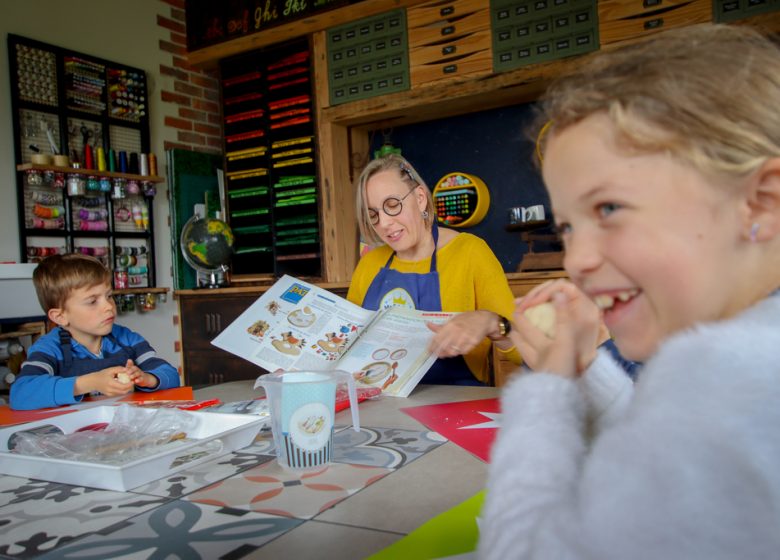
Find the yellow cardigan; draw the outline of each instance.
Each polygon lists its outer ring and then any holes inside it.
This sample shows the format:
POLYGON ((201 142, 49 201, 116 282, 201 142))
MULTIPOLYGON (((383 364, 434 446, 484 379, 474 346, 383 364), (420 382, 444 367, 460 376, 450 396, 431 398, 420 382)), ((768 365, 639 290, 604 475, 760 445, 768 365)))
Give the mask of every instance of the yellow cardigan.
MULTIPOLYGON (((501 265, 487 244, 480 238, 468 233, 461 233, 437 251, 437 269, 439 274, 442 311, 459 312, 478 310, 488 310, 508 318, 512 317, 514 310, 514 298, 501 265)), ((393 250, 386 244, 370 251, 361 258, 354 272, 347 295, 349 301, 361 306, 370 285, 378 272, 385 265, 393 250)), ((469 368, 478 380, 485 382, 489 381, 488 360, 490 340, 486 339, 464 358, 469 368)), ((419 261, 405 261, 396 256, 390 268, 405 273, 427 273, 430 268, 430 257, 419 261)), ((518 365, 521 361, 518 352, 513 348, 507 357, 518 365)))

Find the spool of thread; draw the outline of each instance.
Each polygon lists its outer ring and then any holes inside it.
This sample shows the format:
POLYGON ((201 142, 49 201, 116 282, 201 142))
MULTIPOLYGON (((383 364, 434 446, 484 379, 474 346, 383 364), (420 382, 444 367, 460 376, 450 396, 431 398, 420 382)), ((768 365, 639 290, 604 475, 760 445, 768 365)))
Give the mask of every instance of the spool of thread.
POLYGON ((148 268, 145 266, 130 266, 128 269, 128 273, 132 275, 146 274, 148 272, 148 268))
POLYGON ((51 206, 57 204, 59 201, 59 197, 57 194, 45 192, 38 191, 34 191, 32 194, 33 201, 39 202, 44 205, 48 205, 51 206))
POLYGON ((64 221, 63 218, 49 219, 36 218, 30 220, 29 224, 32 228, 41 229, 62 229, 64 225, 64 221))
POLYGON ((36 203, 34 207, 33 212, 36 216, 43 218, 58 218, 64 214, 64 208, 61 206, 43 206, 36 203))
POLYGON ((98 196, 92 197, 88 197, 80 197, 77 201, 80 206, 88 208, 93 208, 101 206, 103 202, 103 198, 98 196))
POLYGON ((149 167, 149 174, 152 176, 157 176, 157 164, 156 155, 153 153, 149 153, 148 157, 149 167))
POLYGON ((89 169, 94 169, 94 165, 92 148, 89 144, 84 147, 84 168, 89 169))
POLYGON ((79 225, 79 229, 83 231, 107 231, 108 227, 107 221, 103 220, 93 221, 82 220, 79 225))
POLYGON ((132 246, 118 246, 116 249, 118 255, 141 255, 145 254, 147 250, 146 246, 140 246, 136 247, 132 246))
POLYGON ((144 153, 139 154, 139 174, 145 176, 149 175, 149 170, 148 155, 144 153))
POLYGON ((133 219, 135 224, 138 229, 143 229, 143 223, 142 210, 140 205, 133 205, 132 209, 132 213, 133 219))
POLYGON ((128 160, 126 151, 120 151, 118 154, 119 158, 119 162, 118 169, 119 167, 119 172, 124 173, 128 173, 128 160))
POLYGON ((129 163, 128 172, 132 174, 139 174, 139 165, 138 154, 133 152, 134 153, 130 153, 129 159, 129 163))
POLYGON ((108 247, 87 247, 83 246, 76 249, 83 254, 99 257, 100 256, 104 256, 108 254, 108 247))
POLYGON ((114 150, 110 149, 108 153, 108 170, 112 172, 116 171, 116 155, 114 150))
POLYGON ((97 169, 104 172, 107 168, 105 153, 103 147, 97 147, 97 169))
POLYGON ((89 221, 106 220, 108 213, 106 209, 88 210, 85 208, 81 208, 79 211, 79 219, 89 221))
POLYGON ((137 256, 123 254, 118 256, 117 261, 118 266, 123 267, 131 267, 137 265, 137 256))

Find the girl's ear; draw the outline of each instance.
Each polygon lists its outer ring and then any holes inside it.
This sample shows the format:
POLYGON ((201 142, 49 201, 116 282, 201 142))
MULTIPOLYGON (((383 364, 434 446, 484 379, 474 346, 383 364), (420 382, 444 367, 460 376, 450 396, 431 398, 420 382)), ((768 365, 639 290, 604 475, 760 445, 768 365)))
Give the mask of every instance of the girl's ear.
POLYGON ((744 226, 746 237, 755 241, 766 241, 780 235, 780 158, 771 158, 766 161, 752 177, 748 180, 746 200, 747 204, 747 218, 744 226))
POLYGON ((67 326, 68 322, 65 316, 65 311, 61 308, 53 308, 48 311, 47 315, 50 320, 59 326, 63 327, 67 326))

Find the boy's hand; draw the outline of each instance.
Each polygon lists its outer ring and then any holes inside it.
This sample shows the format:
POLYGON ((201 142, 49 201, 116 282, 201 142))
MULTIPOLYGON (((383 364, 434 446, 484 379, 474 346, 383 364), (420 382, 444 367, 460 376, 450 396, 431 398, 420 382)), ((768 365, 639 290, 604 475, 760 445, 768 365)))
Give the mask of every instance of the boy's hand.
POLYGON ((133 382, 126 383, 117 378, 120 373, 126 373, 126 368, 121 366, 114 366, 93 373, 82 375, 77 378, 74 385, 74 396, 84 395, 93 392, 99 392, 104 395, 111 396, 117 396, 129 393, 133 390, 133 382))
POLYGON ((131 383, 140 387, 151 388, 156 388, 159 384, 159 379, 153 375, 142 371, 133 361, 129 359, 126 364, 124 369, 130 378, 131 383))

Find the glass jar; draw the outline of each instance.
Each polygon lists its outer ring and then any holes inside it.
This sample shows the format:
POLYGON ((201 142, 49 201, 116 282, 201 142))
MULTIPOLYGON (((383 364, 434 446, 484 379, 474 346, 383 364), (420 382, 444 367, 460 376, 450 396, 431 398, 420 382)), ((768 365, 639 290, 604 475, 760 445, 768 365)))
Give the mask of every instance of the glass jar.
POLYGON ((26 172, 26 176, 27 184, 31 186, 38 186, 43 184, 43 178, 40 171, 35 169, 28 169, 26 172))
POLYGON ((84 180, 81 175, 77 174, 69 174, 67 181, 67 191, 70 196, 83 196, 86 192, 84 180))

